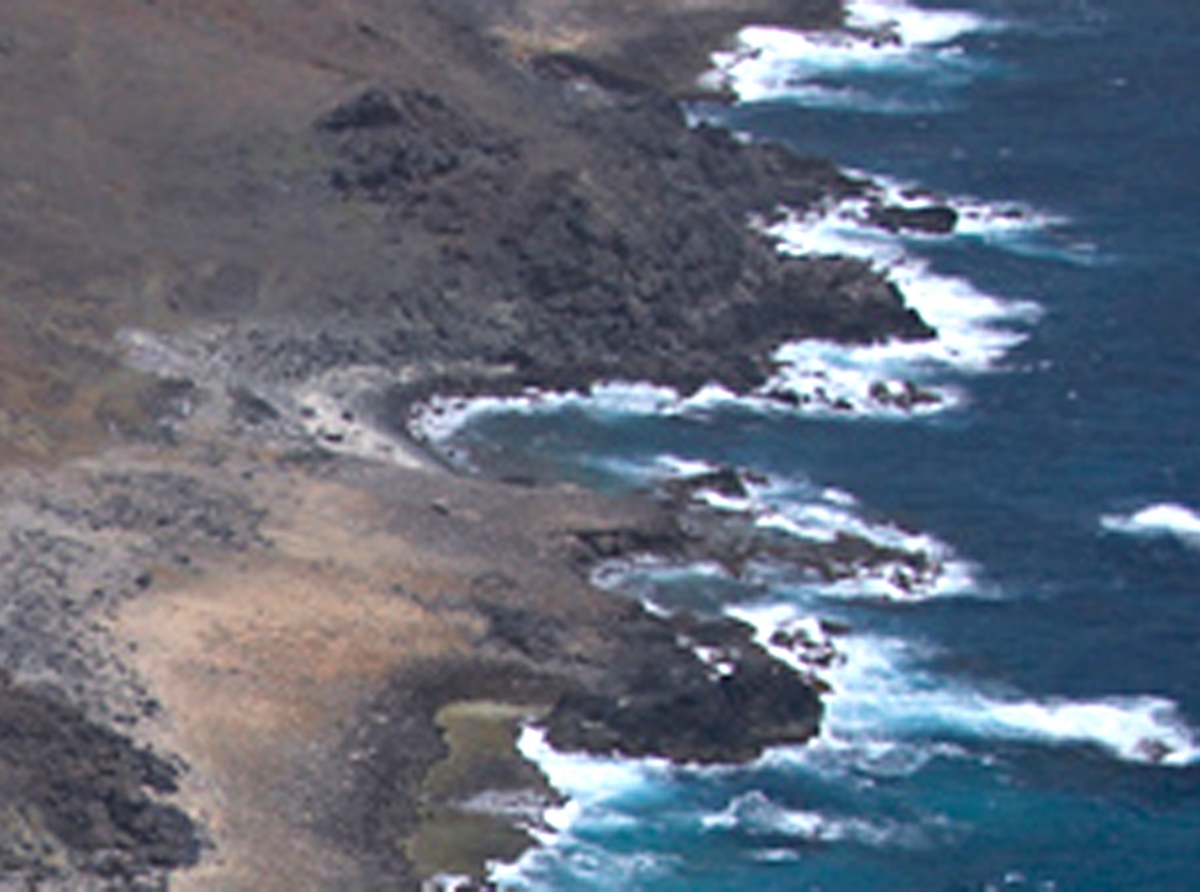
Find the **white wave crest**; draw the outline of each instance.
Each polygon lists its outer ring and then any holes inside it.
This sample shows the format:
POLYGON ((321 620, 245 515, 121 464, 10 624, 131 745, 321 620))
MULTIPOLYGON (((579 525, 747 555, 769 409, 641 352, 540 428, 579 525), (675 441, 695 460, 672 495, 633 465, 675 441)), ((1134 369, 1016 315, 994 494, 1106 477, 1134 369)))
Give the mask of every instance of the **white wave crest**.
POLYGON ((516 862, 490 864, 491 879, 505 888, 513 887, 530 890, 561 888, 555 876, 565 870, 574 886, 590 889, 633 888, 670 870, 675 859, 644 852, 624 854, 590 843, 575 831, 582 829, 611 832, 635 825, 636 819, 620 811, 621 799, 668 781, 675 769, 665 759, 606 757, 554 750, 542 730, 526 725, 518 739, 518 749, 525 758, 538 766, 552 786, 567 799, 564 804, 547 810, 539 827, 530 828, 539 845, 527 851, 516 862))
MULTIPOLYGON (((1027 697, 986 693, 928 672, 921 665, 924 655, 914 644, 873 635, 849 634, 834 641, 839 656, 818 674, 832 689, 827 696, 823 735, 837 741, 928 739, 997 739, 1061 745, 1093 745, 1126 762, 1178 767, 1200 763, 1200 739, 1172 701, 1155 696, 1107 697, 1090 700, 1027 697)), ((813 668, 780 643, 779 631, 804 618, 795 605, 776 604, 734 609, 732 613, 755 627, 757 640, 783 661, 810 675, 813 668)))
POLYGON ((638 597, 652 611, 670 613, 660 595, 664 588, 716 578, 801 591, 808 597, 912 603, 944 597, 991 597, 991 587, 980 579, 976 565, 957 554, 952 547, 931 534, 908 530, 885 519, 872 518, 853 496, 839 489, 818 487, 806 481, 753 473, 737 474, 740 493, 704 488, 702 474, 719 470, 713 466, 685 463, 688 472, 672 473, 673 459, 634 468, 637 481, 662 484, 672 480, 691 484, 688 496, 696 504, 726 515, 762 533, 760 556, 742 566, 736 574, 715 561, 679 563, 650 555, 627 556, 598 566, 591 579, 600 587, 638 597), (797 548, 788 540, 800 540, 797 548))
POLYGON ((702 78, 706 86, 729 89, 744 103, 781 99, 817 107, 842 108, 881 112, 902 112, 915 110, 910 101, 872 96, 870 92, 843 85, 831 86, 822 79, 860 72, 907 72, 927 78, 966 81, 974 65, 954 43, 969 34, 999 27, 998 23, 971 12, 952 10, 924 10, 898 0, 856 0, 848 4, 849 15, 845 29, 815 32, 798 32, 776 27, 753 26, 741 30, 735 49, 713 54, 713 69, 702 78))
POLYGON ((530 389, 516 395, 460 397, 435 396, 411 409, 407 424, 410 433, 427 443, 442 443, 471 421, 490 415, 519 412, 526 413, 549 413, 577 407, 600 413, 648 415, 670 413, 681 401, 679 393, 671 388, 636 382, 597 382, 585 392, 576 391, 560 392, 530 389))
POLYGON ((1195 731, 1182 719, 1175 703, 1164 698, 1144 696, 1140 697, 1115 697, 1083 702, 1065 700, 967 703, 950 714, 958 713, 958 719, 978 732, 1058 743, 1089 743, 1097 745, 1126 761, 1173 766, 1191 765, 1200 760, 1200 748, 1195 731))
POLYGON ((916 183, 879 173, 848 168, 843 172, 860 183, 860 193, 824 207, 820 213, 834 225, 850 231, 866 229, 878 233, 887 231, 886 225, 877 218, 879 211, 887 209, 915 210, 945 208, 954 211, 953 227, 949 231, 925 230, 912 226, 898 233, 906 241, 923 242, 944 240, 948 238, 967 238, 1014 253, 1052 257, 1073 262, 1089 263, 1095 259, 1092 248, 1076 245, 1063 246, 1060 240, 1050 238, 1071 222, 1066 216, 1037 208, 1024 202, 1008 200, 990 200, 969 195, 939 194, 916 183))
POLYGON ((782 346, 774 357, 779 370, 761 389, 741 396, 718 385, 710 385, 687 397, 673 389, 643 382, 601 381, 582 391, 555 392, 532 389, 513 396, 454 397, 435 396, 412 408, 405 425, 414 438, 439 449, 448 459, 465 463, 468 457, 458 452, 452 441, 459 431, 488 417, 507 414, 550 414, 570 409, 610 418, 649 416, 703 417, 726 408, 778 415, 799 413, 815 417, 901 419, 945 410, 962 402, 953 387, 928 388, 902 376, 913 368, 904 364, 909 356, 922 357, 929 351, 901 344, 874 348, 850 348, 823 342, 800 342, 782 346))
POLYGON ((564 888, 588 892, 606 892, 613 889, 643 889, 661 883, 664 878, 679 868, 683 858, 643 851, 624 853, 576 838, 566 845, 530 849, 512 864, 489 863, 491 881, 504 890, 520 889, 524 892, 556 892, 564 888))
MULTIPOLYGON (((1036 319, 1041 311, 1033 302, 997 298, 980 291, 964 279, 935 273, 925 261, 906 252, 899 237, 856 219, 856 212, 847 212, 837 205, 801 215, 790 215, 766 230, 778 240, 781 251, 796 256, 850 256, 866 260, 900 289, 907 304, 938 332, 936 340, 863 347, 824 347, 821 354, 829 364, 841 355, 844 366, 884 374, 890 369, 942 365, 970 371, 984 371, 1025 338, 1023 334, 1004 326, 1036 319)), ((780 350, 780 361, 789 362, 792 344, 780 350)), ((814 349, 803 341, 797 347, 806 355, 814 349)))
MULTIPOLYGON (((929 205, 931 199, 915 185, 875 177, 867 179, 866 196, 834 202, 802 214, 788 214, 763 230, 777 241, 780 252, 795 256, 849 256, 865 260, 900 289, 907 306, 917 312, 937 333, 936 339, 860 345, 806 339, 784 344, 773 353, 774 375, 754 393, 740 395, 713 383, 686 397, 673 388, 641 382, 600 381, 581 391, 553 392, 533 389, 507 397, 433 398, 412 409, 407 427, 419 440, 446 447, 455 432, 473 420, 501 413, 552 413, 571 409, 610 416, 667 415, 697 416, 734 405, 765 413, 799 412, 818 417, 903 419, 943 412, 965 403, 962 389, 943 380, 946 372, 975 373, 990 370, 1027 336, 1018 328, 1037 320, 1041 309, 1033 302, 998 298, 981 291, 964 279, 933 272, 928 263, 905 250, 904 237, 874 224, 869 218, 871 206, 921 207, 929 205)), ((947 199, 959 215, 958 229, 979 237, 1038 232, 1056 222, 1054 217, 1017 204, 989 203, 967 198, 947 199)))
POLYGON ((825 597, 879 599, 910 603, 936 597, 986 594, 986 587, 978 580, 976 567, 935 536, 926 533, 910 531, 885 520, 869 519, 854 497, 839 490, 817 489, 781 479, 764 478, 744 482, 747 493, 746 504, 737 507, 754 517, 756 526, 807 541, 829 544, 857 541, 881 552, 895 552, 892 558, 873 557, 859 562, 852 573, 809 584, 805 587, 825 597))
POLYGON ((996 27, 997 23, 973 12, 947 9, 922 9, 902 0, 849 0, 847 7, 849 28, 871 32, 893 33, 903 46, 930 46, 947 44, 970 33, 996 27))
MULTIPOLYGON (((780 251, 795 256, 852 256, 867 261, 899 289, 907 305, 936 331, 936 338, 922 341, 889 342, 862 346, 807 340, 784 344, 776 352, 777 373, 763 389, 769 393, 789 395, 808 412, 861 417, 904 417, 941 412, 965 402, 960 389, 941 380, 946 372, 980 373, 991 369, 1027 336, 1020 328, 1038 319, 1040 308, 1030 301, 1003 299, 982 292, 965 279, 934 272, 926 261, 907 252, 901 236, 871 223, 868 218, 873 199, 854 198, 799 214, 789 214, 764 230, 778 241, 780 251)), ((1010 220, 1012 226, 1037 226, 1031 214, 1022 225, 1010 220)), ((975 225, 984 227, 982 210, 975 225)))
POLYGON ((777 804, 762 792, 757 790, 735 797, 723 811, 702 817, 702 824, 709 832, 736 831, 751 835, 792 837, 798 841, 832 843, 847 842, 876 847, 895 846, 916 847, 926 840, 920 829, 891 822, 871 821, 860 818, 824 814, 816 811, 789 809, 777 804))
POLYGON ((567 799, 564 804, 549 809, 544 816, 544 823, 554 832, 540 839, 546 845, 557 835, 569 832, 585 812, 602 812, 604 803, 668 776, 673 768, 666 759, 646 758, 602 757, 585 753, 558 751, 551 746, 544 731, 527 725, 518 738, 518 750, 524 758, 538 766, 552 786, 567 799))
POLYGON ((1158 503, 1128 514, 1105 515, 1101 519, 1101 526, 1108 531, 1143 537, 1173 537, 1193 546, 1200 547, 1200 513, 1177 503, 1158 503))

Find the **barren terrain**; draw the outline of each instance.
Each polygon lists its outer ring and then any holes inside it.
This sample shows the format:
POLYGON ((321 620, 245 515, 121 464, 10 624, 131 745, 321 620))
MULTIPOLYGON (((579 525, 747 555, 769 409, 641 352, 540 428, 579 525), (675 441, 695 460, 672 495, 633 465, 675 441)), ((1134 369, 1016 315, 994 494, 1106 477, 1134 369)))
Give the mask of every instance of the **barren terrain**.
POLYGON ((561 744, 708 760, 749 758, 771 741, 806 739, 820 717, 816 693, 753 648, 736 626, 703 632, 748 654, 730 684, 714 682, 671 625, 587 584, 592 562, 634 550, 684 547, 668 504, 458 478, 414 447, 400 430, 406 404, 426 393, 577 385, 616 372, 689 388, 714 379, 745 389, 769 375, 771 346, 804 333, 857 340, 929 334, 891 287, 853 260, 785 261, 745 226, 747 216, 856 187, 824 162, 686 127, 673 98, 690 93, 709 50, 749 21, 836 26, 841 12, 832 0, 595 0, 260 0, 9 0, 0 11, 0 852, 0 889, 409 889, 441 870, 479 871, 489 840, 508 853, 520 838, 458 805, 477 794, 546 797, 533 772, 504 755, 519 717, 538 714, 561 744))

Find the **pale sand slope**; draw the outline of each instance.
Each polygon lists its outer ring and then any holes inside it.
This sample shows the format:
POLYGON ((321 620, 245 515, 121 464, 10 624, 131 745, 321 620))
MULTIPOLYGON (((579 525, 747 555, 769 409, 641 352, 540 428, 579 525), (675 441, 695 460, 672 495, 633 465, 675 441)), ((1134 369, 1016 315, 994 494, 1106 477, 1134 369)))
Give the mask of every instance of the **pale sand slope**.
MULTIPOLYGON (((160 574, 151 592, 122 606, 114 625, 119 636, 135 648, 129 660, 164 707, 160 717, 141 730, 158 749, 181 756, 189 765, 178 804, 202 822, 215 848, 199 869, 176 876, 174 889, 297 889, 372 888, 378 882, 352 848, 329 839, 328 823, 346 819, 338 810, 354 808, 330 788, 351 779, 355 763, 372 755, 346 746, 381 688, 410 669, 456 658, 468 664, 486 654, 487 621, 477 611, 480 581, 502 573, 509 581, 504 603, 556 614, 581 628, 580 647, 586 647, 587 629, 616 605, 590 590, 564 560, 561 532, 635 522, 643 514, 576 492, 510 490, 427 471, 389 471, 380 497, 362 487, 379 484, 380 471, 349 470, 341 476, 366 473, 369 480, 352 483, 313 480, 303 473, 271 471, 260 464, 250 485, 256 504, 267 507, 262 546, 231 557, 218 553, 193 563, 186 573, 160 574)), ((411 828, 399 820, 394 830, 398 847, 411 828)), ((382 712, 375 719, 383 724, 398 717, 382 712)))

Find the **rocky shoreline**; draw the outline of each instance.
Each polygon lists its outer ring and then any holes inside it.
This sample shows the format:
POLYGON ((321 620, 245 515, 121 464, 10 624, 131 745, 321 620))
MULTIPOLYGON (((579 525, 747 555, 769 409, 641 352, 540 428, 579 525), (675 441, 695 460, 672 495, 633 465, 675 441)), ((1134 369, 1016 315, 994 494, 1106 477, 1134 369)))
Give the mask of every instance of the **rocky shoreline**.
MULTIPOLYGON (((527 487, 454 476, 413 445, 401 428, 409 405, 430 395, 574 389, 611 376, 668 384, 686 392, 713 381, 746 392, 770 377, 772 350, 783 340, 815 336, 856 342, 932 336, 889 283, 858 260, 784 258, 747 221, 863 189, 828 163, 688 125, 678 107, 713 47, 744 23, 837 26, 842 10, 831 0, 729 0, 683 4, 642 0, 632 16, 586 0, 255 3, 61 0, 8 4, 0 14, 0 110, 12 135, 0 149, 0 518, 0 741, 0 889, 408 889, 463 860, 431 842, 463 801, 501 801, 536 781, 480 746, 449 745, 438 721, 495 702, 538 716, 558 746, 704 762, 749 760, 771 744, 808 740, 820 724, 818 689, 768 656, 736 622, 660 618, 589 583, 594 562, 638 553, 746 555, 744 535, 669 498, 608 499, 564 487, 527 487), (435 768, 470 780, 431 782, 435 768), (697 652, 723 654, 720 672, 697 652)), ((900 210, 880 208, 880 226, 943 225, 945 220, 905 221, 900 210)), ((801 555, 798 561, 869 560, 871 555, 801 555)))

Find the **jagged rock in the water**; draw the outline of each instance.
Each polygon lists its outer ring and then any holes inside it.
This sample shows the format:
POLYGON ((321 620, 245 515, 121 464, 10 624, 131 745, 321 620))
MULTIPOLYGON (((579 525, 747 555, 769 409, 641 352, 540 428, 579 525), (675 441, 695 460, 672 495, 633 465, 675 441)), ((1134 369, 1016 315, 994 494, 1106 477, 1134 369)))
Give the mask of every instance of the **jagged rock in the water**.
POLYGON ((478 880, 472 877, 459 875, 438 875, 422 883, 420 892, 498 892, 499 888, 496 884, 485 880, 478 880))
POLYGON ((710 492, 731 499, 745 499, 749 494, 744 475, 737 470, 728 466, 709 471, 668 480, 661 486, 664 492, 674 503, 685 504, 706 492, 710 492))
POLYGON ((837 636, 846 634, 849 630, 845 625, 805 618, 784 625, 772 632, 768 642, 772 648, 785 652, 792 661, 807 672, 810 683, 826 684, 820 681, 822 673, 844 662, 845 657, 838 649, 834 640, 837 636))
POLYGON ((869 395, 877 405, 909 411, 922 407, 940 404, 943 399, 937 393, 921 387, 910 380, 905 380, 896 385, 881 381, 874 382, 869 389, 869 395))
POLYGON ((629 537, 612 541, 610 548, 594 557, 611 560, 647 553, 678 561, 714 561, 735 577, 743 576, 750 564, 763 563, 785 567, 825 583, 834 583, 870 574, 884 574, 901 591, 912 591, 927 584, 943 572, 938 559, 923 548, 909 549, 876 541, 864 535, 841 530, 830 536, 808 538, 761 527, 758 523, 766 507, 749 500, 748 478, 735 469, 728 467, 666 481, 660 488, 674 520, 652 541, 629 537), (706 492, 742 503, 723 507, 713 507, 705 497, 706 492))
POLYGON ((902 232, 906 231, 939 235, 946 235, 953 232, 958 222, 958 213, 952 207, 945 205, 931 205, 915 207, 895 205, 875 205, 868 211, 868 220, 875 225, 892 232, 902 232))

